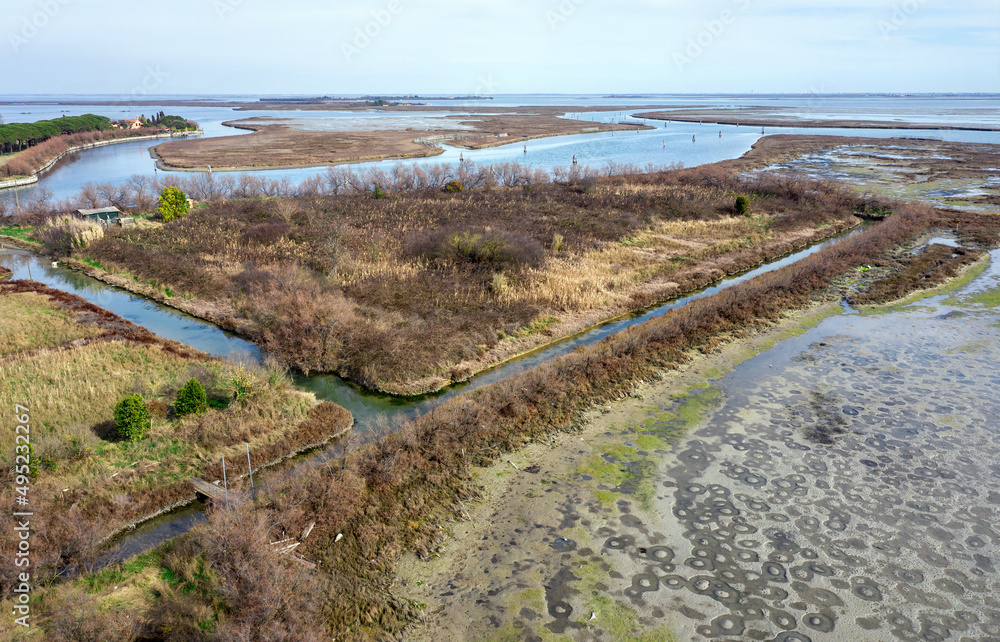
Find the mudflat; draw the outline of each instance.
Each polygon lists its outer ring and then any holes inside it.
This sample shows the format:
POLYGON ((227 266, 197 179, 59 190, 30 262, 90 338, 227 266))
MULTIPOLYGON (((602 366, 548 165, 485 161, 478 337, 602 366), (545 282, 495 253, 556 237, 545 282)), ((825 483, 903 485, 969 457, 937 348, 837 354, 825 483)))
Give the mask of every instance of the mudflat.
POLYGON ((646 129, 650 126, 634 124, 601 123, 563 118, 564 110, 548 108, 510 108, 501 113, 479 113, 442 117, 432 127, 419 123, 411 130, 390 129, 355 131, 322 131, 299 129, 295 125, 258 118, 227 122, 230 126, 252 130, 253 134, 175 141, 153 148, 161 167, 168 169, 236 169, 311 166, 394 158, 398 159, 434 156, 442 153, 441 142, 469 149, 475 149, 558 135, 646 129))
POLYGON ((998 330, 996 300, 1000 271, 995 263, 932 297, 908 304, 845 315, 838 305, 815 308, 748 342, 733 344, 624 400, 592 411, 581 433, 530 446, 477 473, 488 499, 466 509, 441 557, 426 562, 410 558, 402 566, 397 591, 427 604, 430 617, 412 639, 551 640, 664 640, 995 639, 1000 633, 996 545, 1000 538, 1000 440, 991 420, 1000 410, 995 390, 998 330))

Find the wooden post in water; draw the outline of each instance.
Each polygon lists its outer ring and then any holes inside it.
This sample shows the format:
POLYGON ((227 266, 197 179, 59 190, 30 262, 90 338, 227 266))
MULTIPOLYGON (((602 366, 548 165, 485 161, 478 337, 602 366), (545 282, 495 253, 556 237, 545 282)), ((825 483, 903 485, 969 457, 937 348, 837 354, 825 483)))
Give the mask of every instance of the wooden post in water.
POLYGON ((574 154, 572 162, 574 166, 578 164, 578 158, 576 154, 574 154))
POLYGON ((248 473, 250 481, 252 493, 254 493, 254 485, 252 475, 252 465, 250 457, 249 445, 247 442, 246 445, 248 464, 248 473))

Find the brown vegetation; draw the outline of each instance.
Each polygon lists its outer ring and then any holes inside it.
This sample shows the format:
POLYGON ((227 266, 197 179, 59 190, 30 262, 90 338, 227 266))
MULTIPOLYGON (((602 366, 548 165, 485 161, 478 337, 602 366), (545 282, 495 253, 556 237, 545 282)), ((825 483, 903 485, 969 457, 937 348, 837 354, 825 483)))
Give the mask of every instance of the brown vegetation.
MULTIPOLYGON (((475 491, 470 466, 482 465, 550 431, 570 429, 587 407, 625 395, 638 383, 685 359, 690 350, 705 350, 770 323, 823 291, 835 277, 853 268, 888 260, 892 248, 944 220, 930 210, 906 210, 872 229, 789 266, 694 303, 529 372, 449 402, 392 435, 331 466, 318 469, 271 495, 275 507, 293 505, 303 512, 284 527, 292 533, 304 520, 320 519, 306 553, 322 560, 322 565, 351 597, 338 592, 333 630, 351 640, 378 636, 368 621, 395 628, 393 605, 378 597, 402 549, 424 554, 434 549, 441 538, 436 526, 442 514, 475 491)), ((990 242, 994 248, 1000 241, 995 227, 990 242)))
MULTIPOLYGON (((738 273, 858 223, 855 212, 865 202, 836 186, 767 178, 748 181, 716 168, 611 177, 578 174, 561 184, 534 184, 521 188, 490 187, 494 174, 466 166, 460 177, 483 188, 450 194, 434 188, 396 193, 378 185, 379 176, 364 176, 378 191, 358 194, 218 202, 169 224, 142 229, 113 230, 81 252, 118 276, 126 288, 134 276, 195 300, 170 299, 197 315, 220 309, 211 319, 248 334, 284 362, 306 371, 333 371, 369 387, 399 394, 413 394, 439 388, 517 353, 592 324, 708 284, 728 274, 738 273), (736 216, 734 204, 736 194, 751 196, 753 217, 736 216)), ((428 178, 403 172, 391 177, 396 185, 428 178)), ((515 181, 521 169, 514 167, 508 180, 515 181)))
POLYGON ((163 134, 166 130, 162 128, 154 127, 129 130, 112 130, 85 132, 56 136, 17 154, 12 155, 0 164, 0 178, 32 175, 61 154, 74 147, 78 147, 98 142, 131 138, 150 135, 163 134))
POLYGON ((784 174, 790 177, 824 177, 836 179, 860 193, 880 195, 885 198, 915 200, 934 207, 996 213, 1000 197, 1000 186, 996 181, 996 160, 1000 152, 1000 145, 981 143, 963 143, 924 139, 885 139, 827 136, 775 135, 762 138, 741 158, 723 162, 719 165, 746 172, 753 171, 784 174))
POLYGON ((443 141, 469 150, 551 136, 592 132, 649 129, 645 126, 612 124, 570 120, 550 111, 515 109, 516 115, 482 115, 474 120, 457 116, 440 119, 441 129, 353 131, 312 131, 299 129, 271 118, 256 118, 224 123, 234 127, 251 130, 253 134, 174 141, 157 146, 154 150, 163 167, 170 169, 236 169, 311 166, 394 158, 411 158, 433 156, 444 152, 437 143, 443 141))
POLYGON ((850 303, 860 305, 883 303, 900 299, 914 291, 936 287, 955 277, 966 267, 983 258, 987 251, 996 247, 1000 236, 1000 216, 971 213, 937 212, 939 229, 954 232, 965 246, 955 248, 941 244, 933 244, 903 252, 875 263, 889 270, 887 275, 871 284, 868 288, 849 297, 850 303))
POLYGON ((954 142, 928 139, 847 137, 822 135, 792 135, 780 134, 763 137, 741 158, 721 162, 721 166, 747 171, 759 169, 798 160, 808 155, 838 150, 849 151, 855 160, 863 160, 868 158, 895 161, 899 167, 914 173, 913 180, 935 181, 947 178, 980 178, 996 165, 998 146, 993 144, 954 142))
MULTIPOLYGON (((169 555, 163 566, 173 575, 186 576, 195 587, 177 606, 173 596, 138 614, 155 632, 179 614, 218 614, 220 631, 240 631, 267 616, 274 617, 278 640, 297 610, 324 619, 328 632, 304 627, 305 635, 331 635, 343 640, 369 640, 400 633, 417 614, 413 605, 389 592, 395 565, 403 551, 432 552, 441 542, 440 524, 476 493, 472 469, 553 431, 571 430, 586 409, 629 393, 637 385, 688 359, 691 351, 703 351, 772 323, 788 311, 826 293, 837 276, 866 265, 885 265, 890 273, 909 268, 906 257, 919 263, 919 255, 892 251, 930 229, 950 228, 967 241, 995 247, 1000 243, 1000 230, 965 214, 941 214, 928 209, 905 208, 881 224, 791 265, 698 301, 521 375, 448 401, 418 420, 340 459, 300 471, 298 475, 270 487, 259 500, 256 516, 238 512, 213 515, 211 526, 169 555), (275 561, 263 547, 248 544, 307 533, 298 552, 318 562, 319 572, 310 579, 300 574, 296 563, 275 561), (249 585, 270 572, 286 590, 280 596, 269 589, 249 585)), ((114 625, 113 615, 99 612, 93 606, 93 618, 114 625)), ((894 287, 888 297, 902 293, 894 287)))
MULTIPOLYGON (((266 366, 223 362, 177 342, 166 340, 74 295, 30 281, 0 282, 0 307, 5 323, 0 334, 0 400, 6 406, 27 402, 32 410, 32 465, 38 477, 31 482, 32 497, 33 579, 45 583, 68 570, 89 568, 107 537, 129 524, 194 497, 187 480, 192 474, 211 480, 222 478, 221 456, 228 456, 230 481, 247 472, 245 443, 250 444, 254 469, 265 467, 304 449, 318 446, 351 427, 351 413, 331 403, 315 405, 315 399, 292 390, 282 370, 266 366), (141 392, 155 418, 151 429, 140 442, 120 442, 113 428, 112 407, 124 396, 141 392), (180 418, 170 411, 178 387, 193 376, 204 384, 218 408, 180 418)), ((13 486, 13 431, 0 435, 4 466, 0 479, 9 489, 13 486)), ((2 518, 5 533, 0 537, 0 549, 7 556, 17 547, 10 514, 2 518)), ((17 569, 12 566, 0 571, 0 592, 9 596, 17 569)))

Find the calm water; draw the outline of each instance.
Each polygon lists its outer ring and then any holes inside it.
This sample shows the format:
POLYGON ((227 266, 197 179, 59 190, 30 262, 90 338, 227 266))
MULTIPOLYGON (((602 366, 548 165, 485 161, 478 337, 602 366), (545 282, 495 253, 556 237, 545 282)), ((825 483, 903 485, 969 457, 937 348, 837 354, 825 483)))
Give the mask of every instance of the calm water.
MULTIPOLYGON (((351 411, 355 419, 355 428, 365 436, 378 417, 385 417, 394 423, 419 416, 442 402, 463 392, 499 381, 569 353, 577 347, 592 344, 633 325, 647 321, 694 300, 708 296, 759 275, 793 263, 857 232, 851 231, 740 275, 730 277, 698 292, 613 322, 608 323, 482 373, 467 383, 451 387, 441 393, 414 398, 398 398, 369 391, 331 375, 295 376, 295 384, 302 389, 314 392, 319 399, 335 402, 351 411)), ((259 358, 261 353, 256 346, 213 325, 154 302, 131 294, 66 268, 56 267, 42 257, 19 250, 0 247, 0 264, 12 270, 14 279, 31 279, 77 295, 155 332, 162 337, 183 342, 216 356, 230 357, 248 355, 259 358)), ((196 504, 158 517, 119 537, 114 547, 100 562, 101 566, 125 559, 188 531, 204 519, 203 506, 196 504)), ((331 455, 322 452, 312 458, 321 460, 331 455)))
MULTIPOLYGON (((793 263, 853 233, 849 232, 740 275, 727 278, 705 289, 619 320, 607 323, 486 371, 468 382, 450 387, 440 393, 412 398, 393 397, 367 390, 333 375, 295 375, 296 386, 315 393, 319 399, 334 402, 350 410, 354 416, 356 428, 365 431, 380 415, 396 421, 413 418, 457 394, 502 380, 564 355, 581 346, 590 345, 634 325, 664 314, 693 300, 706 297, 756 276, 793 263)), ((259 359, 262 353, 257 346, 212 324, 155 302, 119 289, 64 267, 54 267, 47 259, 19 250, 0 250, 0 264, 12 270, 14 279, 32 279, 58 289, 76 294, 165 338, 179 341, 215 356, 232 358, 244 355, 259 359)))
MULTIPOLYGON (((728 107, 764 106, 818 118, 846 118, 989 125, 1000 125, 1000 97, 913 98, 800 96, 748 97, 726 96, 656 96, 612 99, 599 96, 502 96, 492 101, 429 101, 429 110, 402 116, 398 113, 331 111, 238 111, 222 107, 145 107, 137 111, 179 113, 199 122, 208 137, 249 133, 221 125, 224 121, 263 116, 300 119, 350 119, 361 127, 377 127, 378 119, 390 119, 397 128, 401 118, 412 118, 415 124, 444 114, 433 110, 435 106, 485 106, 498 108, 528 105, 580 105, 571 115, 582 120, 633 122, 628 109, 617 112, 594 112, 587 107, 616 102, 621 104, 728 107)), ((693 166, 737 157, 747 152, 761 136, 757 128, 674 122, 664 127, 662 122, 648 121, 658 129, 636 133, 584 134, 529 141, 526 155, 523 142, 472 152, 446 147, 444 155, 405 163, 458 163, 459 155, 481 164, 520 161, 545 170, 570 165, 575 154, 583 166, 601 167, 609 162, 661 166, 677 163, 693 166)), ((133 175, 154 176, 157 172, 148 150, 164 141, 144 141, 90 150, 71 156, 43 176, 38 186, 19 189, 16 198, 30 198, 40 186, 48 190, 56 201, 73 197, 88 183, 124 183, 133 175)), ((923 136, 965 142, 1000 143, 1000 132, 768 128, 767 133, 796 133, 878 137, 923 136)), ((138 109, 95 105, 66 106, 50 104, 0 105, 0 114, 6 122, 29 121, 90 112, 117 118, 133 115, 138 109)), ((296 183, 322 172, 322 167, 259 171, 268 178, 288 178, 296 183)), ((14 190, 4 190, 0 198, 15 199, 14 190)), ((46 100, 42 96, 23 99, 46 100)), ((381 161, 382 165, 400 161, 381 161)), ((379 163, 364 163, 361 168, 379 163)))

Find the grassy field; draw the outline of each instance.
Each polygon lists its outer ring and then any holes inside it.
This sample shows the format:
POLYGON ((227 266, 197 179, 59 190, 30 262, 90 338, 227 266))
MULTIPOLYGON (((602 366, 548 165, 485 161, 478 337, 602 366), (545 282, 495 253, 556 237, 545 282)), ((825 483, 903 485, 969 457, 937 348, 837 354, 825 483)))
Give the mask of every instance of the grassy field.
MULTIPOLYGON (((256 467, 323 440, 350 426, 350 414, 332 404, 317 405, 314 397, 293 390, 282 369, 218 360, 174 342, 166 341, 74 296, 25 281, 0 283, 0 381, 0 404, 11 409, 18 403, 31 408, 31 506, 41 516, 33 522, 35 535, 47 542, 33 561, 36 579, 51 577, 61 568, 88 564, 99 552, 98 544, 115 530, 194 494, 186 479, 196 475, 211 480, 221 478, 221 457, 230 458, 229 474, 234 477, 246 472, 245 443, 249 443, 256 467), (121 440, 114 426, 113 408, 120 399, 140 393, 151 415, 151 425, 139 441, 121 440), (174 408, 177 391, 193 376, 205 386, 211 406, 203 413, 178 416, 174 408)), ((13 483, 14 431, 0 433, 4 481, 13 483)), ((0 539, 5 554, 17 544, 9 534, 0 539)), ((5 571, 0 577, 7 588, 11 579, 5 571)))
POLYGON ((31 293, 21 293, 7 296, 0 300, 0 309, 3 313, 4 323, 0 328, 0 359, 19 352, 49 347, 58 347, 71 341, 96 335, 100 331, 94 327, 77 324, 71 313, 48 304, 48 299, 42 295, 31 293))
POLYGON ((441 388, 510 357, 599 322, 709 284, 728 274, 738 273, 859 223, 854 213, 865 206, 863 199, 831 185, 763 179, 746 183, 735 173, 712 168, 511 187, 489 186, 450 195, 439 189, 271 199, 249 199, 218 202, 157 228, 112 230, 76 256, 98 262, 123 287, 141 288, 153 283, 152 294, 175 293, 169 303, 251 336, 282 361, 304 371, 332 371, 368 387, 396 394, 417 394, 441 388), (750 215, 737 216, 733 203, 740 194, 750 198, 750 215))

